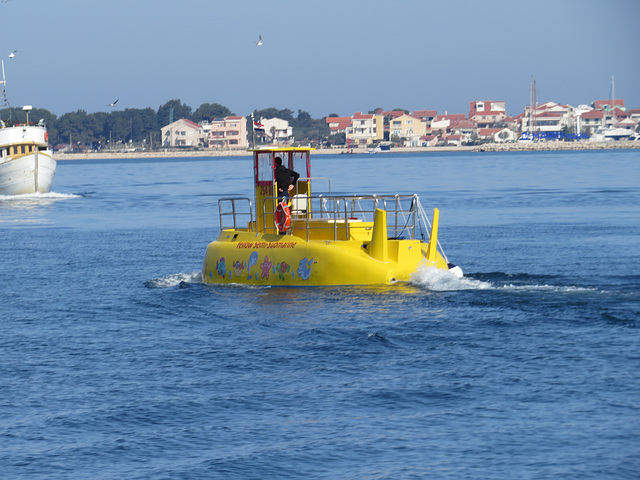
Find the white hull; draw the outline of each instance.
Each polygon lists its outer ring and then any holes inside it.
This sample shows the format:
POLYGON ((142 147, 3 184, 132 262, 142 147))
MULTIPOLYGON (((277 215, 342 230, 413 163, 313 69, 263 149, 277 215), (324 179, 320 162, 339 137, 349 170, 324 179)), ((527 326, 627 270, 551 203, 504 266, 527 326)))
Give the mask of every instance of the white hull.
POLYGON ((45 152, 39 152, 22 156, 14 159, 9 158, 3 159, 0 165, 0 195, 15 195, 40 192, 41 193, 47 193, 50 191, 52 182, 56 168, 56 164, 51 155, 50 151, 45 152))
POLYGON ((45 194, 50 191, 53 178, 56 168, 56 163, 47 144, 46 128, 39 126, 17 126, 0 128, 0 195, 16 195, 40 192, 45 194))

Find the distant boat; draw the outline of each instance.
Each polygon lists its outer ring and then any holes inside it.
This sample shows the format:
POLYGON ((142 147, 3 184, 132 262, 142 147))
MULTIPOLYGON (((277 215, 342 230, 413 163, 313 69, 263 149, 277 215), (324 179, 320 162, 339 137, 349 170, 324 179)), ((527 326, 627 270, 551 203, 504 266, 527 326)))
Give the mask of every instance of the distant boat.
POLYGON ((386 151, 390 151, 391 147, 391 143, 387 142, 383 143, 381 143, 374 147, 368 149, 368 153, 377 153, 386 151))
MULTIPOLYGON (((56 163, 48 144, 48 133, 43 121, 35 125, 29 125, 29 111, 33 108, 26 105, 23 109, 26 114, 26 122, 9 125, 0 119, 0 195, 15 195, 33 193, 49 193, 56 168, 56 163)), ((2 86, 7 85, 4 76, 4 64, 2 64, 3 76, 2 86)))
POLYGON ((630 130, 623 128, 609 127, 598 129, 589 139, 596 142, 601 141, 606 141, 625 140, 630 139, 634 132, 630 130))

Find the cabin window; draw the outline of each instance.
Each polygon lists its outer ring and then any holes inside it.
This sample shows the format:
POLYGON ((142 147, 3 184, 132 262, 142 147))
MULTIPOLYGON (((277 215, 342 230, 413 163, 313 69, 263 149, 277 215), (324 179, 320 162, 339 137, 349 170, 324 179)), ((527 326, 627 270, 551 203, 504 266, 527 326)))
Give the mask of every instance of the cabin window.
POLYGON ((274 174, 273 169, 274 169, 272 157, 270 153, 258 154, 258 179, 257 177, 258 182, 267 182, 272 183, 274 179, 274 174))
POLYGON ((21 152, 22 154, 26 153, 26 147, 27 146, 23 145, 21 147, 21 152))

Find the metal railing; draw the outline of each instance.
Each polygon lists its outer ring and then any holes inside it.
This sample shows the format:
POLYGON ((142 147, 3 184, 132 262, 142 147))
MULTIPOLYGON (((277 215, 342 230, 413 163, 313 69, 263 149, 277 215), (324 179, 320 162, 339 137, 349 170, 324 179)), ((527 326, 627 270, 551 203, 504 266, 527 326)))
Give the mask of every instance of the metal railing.
MULTIPOLYGON (((349 239, 351 226, 363 222, 373 222, 376 209, 381 209, 387 211, 387 238, 392 239, 416 239, 428 242, 431 229, 431 223, 416 194, 406 195, 327 196, 323 195, 308 196, 298 195, 291 199, 292 220, 302 220, 304 225, 306 240, 310 240, 310 231, 333 231, 328 236, 338 241, 343 230, 344 237, 349 239), (327 222, 313 221, 319 219, 327 222)), ((220 228, 254 231, 257 224, 256 215, 260 215, 264 219, 261 233, 276 233, 274 209, 278 201, 276 197, 265 197, 254 213, 252 201, 246 197, 229 197, 219 199, 220 228)), ((447 258, 438 240, 438 249, 448 262, 447 258)))
POLYGON ((219 210, 220 230, 233 228, 234 229, 239 229, 241 228, 251 230, 250 224, 253 224, 255 218, 251 199, 246 197, 230 197, 218 199, 219 210), (232 220, 232 224, 228 225, 225 221, 230 218, 232 220), (246 219, 243 225, 241 227, 239 224, 242 219, 246 219))
MULTIPOLYGON (((302 219, 305 223, 307 240, 311 230, 323 230, 332 229, 334 241, 338 239, 338 231, 344 229, 348 238, 351 224, 357 222, 373 222, 376 209, 381 209, 387 211, 387 237, 394 239, 403 239, 428 238, 429 233, 420 214, 420 205, 418 195, 406 195, 380 196, 376 195, 356 196, 294 196, 291 201, 292 211, 292 219, 302 219), (312 222, 319 219, 327 220, 325 222, 312 222)), ((265 220, 265 231, 272 229, 268 225, 275 224, 274 215, 267 206, 278 200, 274 196, 265 199, 258 207, 265 220)))

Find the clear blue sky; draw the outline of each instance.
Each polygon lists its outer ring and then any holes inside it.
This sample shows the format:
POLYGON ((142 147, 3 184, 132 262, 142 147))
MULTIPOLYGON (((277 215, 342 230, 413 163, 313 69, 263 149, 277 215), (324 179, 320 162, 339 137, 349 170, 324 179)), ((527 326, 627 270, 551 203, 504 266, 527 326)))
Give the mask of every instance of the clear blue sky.
POLYGON ((308 111, 314 119, 333 113, 346 116, 375 108, 435 109, 442 113, 468 113, 469 100, 506 100, 509 115, 518 115, 529 102, 531 75, 536 79, 538 102, 552 101, 576 105, 609 98, 612 74, 615 79, 615 97, 624 99, 628 108, 640 108, 640 0, 462 0, 456 1, 406 0, 254 0, 232 1, 202 0, 0 0, 0 54, 5 61, 8 97, 13 107, 28 104, 60 114, 81 109, 92 112, 109 110, 106 105, 119 98, 118 108, 157 108, 171 99, 178 99, 196 109, 201 103, 220 103, 241 116, 266 107, 308 111), (261 34, 264 46, 254 45, 261 34), (8 59, 11 50, 17 50, 16 58, 8 59))

